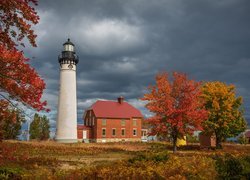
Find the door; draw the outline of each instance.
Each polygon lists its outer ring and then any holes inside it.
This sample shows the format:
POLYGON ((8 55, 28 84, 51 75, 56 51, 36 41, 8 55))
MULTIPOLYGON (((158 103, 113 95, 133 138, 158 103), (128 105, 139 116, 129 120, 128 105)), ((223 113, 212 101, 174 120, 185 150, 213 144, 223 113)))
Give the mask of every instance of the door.
POLYGON ((83 130, 83 139, 87 139, 87 130, 83 130))

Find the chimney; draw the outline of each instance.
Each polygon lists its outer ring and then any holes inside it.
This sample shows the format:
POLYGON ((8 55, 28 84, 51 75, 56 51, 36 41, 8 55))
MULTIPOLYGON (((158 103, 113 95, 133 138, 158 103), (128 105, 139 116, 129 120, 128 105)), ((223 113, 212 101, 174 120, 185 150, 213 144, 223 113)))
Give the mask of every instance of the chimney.
POLYGON ((118 103, 121 104, 123 103, 124 99, 124 98, 125 97, 121 96, 116 99, 118 99, 118 103))

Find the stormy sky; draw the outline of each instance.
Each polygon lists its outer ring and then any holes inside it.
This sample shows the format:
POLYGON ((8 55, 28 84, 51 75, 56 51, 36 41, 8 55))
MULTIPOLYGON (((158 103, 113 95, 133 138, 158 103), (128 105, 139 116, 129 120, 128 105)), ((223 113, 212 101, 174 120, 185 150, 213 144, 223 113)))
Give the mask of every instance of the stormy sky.
POLYGON ((245 116, 250 123, 250 69, 250 0, 244 0, 135 0, 52 0, 40 0, 37 8, 40 18, 40 23, 34 27, 38 36, 37 40, 38 48, 25 48, 26 56, 32 58, 31 62, 47 84, 43 99, 47 100, 51 111, 48 115, 50 118, 52 127, 55 127, 57 112, 59 81, 59 66, 57 58, 63 48, 62 44, 69 38, 75 44, 76 52, 80 59, 77 70, 78 122, 82 122, 83 111, 98 99, 105 99, 114 100, 119 96, 124 96, 126 100, 141 110, 144 115, 148 115, 143 103, 137 99, 142 97, 148 85, 153 84, 156 73, 162 71, 171 72, 175 71, 187 73, 188 77, 200 81, 220 81, 236 85, 238 95, 243 96, 245 112, 245 116))

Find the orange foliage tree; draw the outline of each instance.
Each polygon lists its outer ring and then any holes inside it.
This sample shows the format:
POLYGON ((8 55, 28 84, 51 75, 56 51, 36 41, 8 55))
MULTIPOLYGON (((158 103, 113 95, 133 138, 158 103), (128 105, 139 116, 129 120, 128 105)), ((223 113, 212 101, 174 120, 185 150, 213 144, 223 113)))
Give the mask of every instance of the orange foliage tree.
POLYGON ((29 60, 25 58, 23 52, 18 50, 19 45, 24 47, 23 40, 25 38, 27 38, 32 46, 36 47, 35 40, 36 36, 32 29, 32 25, 38 23, 39 17, 36 12, 32 5, 37 5, 37 0, 1 0, 0 7, 0 106, 0 125, 3 118, 2 116, 6 115, 7 111, 5 109, 11 106, 15 108, 19 102, 26 106, 33 108, 37 110, 49 110, 45 108, 46 104, 46 101, 42 102, 41 99, 42 94, 45 87, 45 82, 41 79, 37 73, 34 68, 32 68, 28 62, 29 60))
POLYGON ((221 149, 222 147, 221 142, 226 138, 231 137, 235 137, 246 129, 247 125, 246 121, 243 115, 242 102, 242 97, 236 97, 235 86, 233 85, 227 85, 222 82, 214 81, 216 82, 208 82, 204 84, 202 89, 203 93, 203 97, 205 101, 205 107, 209 112, 209 116, 207 120, 203 122, 203 126, 206 133, 213 133, 216 137, 216 148, 221 149))
POLYGON ((150 112, 155 113, 153 117, 149 118, 149 121, 153 127, 152 132, 154 134, 164 133, 165 134, 169 134, 173 141, 173 151, 175 152, 177 149, 176 142, 177 144, 177 138, 183 138, 184 135, 192 133, 193 131, 202 129, 201 124, 207 117, 207 112, 204 107, 204 104, 201 98, 201 88, 200 83, 193 80, 189 80, 185 74, 174 72, 173 75, 173 79, 172 83, 169 79, 168 74, 164 72, 156 75, 156 85, 148 87, 149 92, 145 94, 142 100, 147 101, 146 107, 150 112))

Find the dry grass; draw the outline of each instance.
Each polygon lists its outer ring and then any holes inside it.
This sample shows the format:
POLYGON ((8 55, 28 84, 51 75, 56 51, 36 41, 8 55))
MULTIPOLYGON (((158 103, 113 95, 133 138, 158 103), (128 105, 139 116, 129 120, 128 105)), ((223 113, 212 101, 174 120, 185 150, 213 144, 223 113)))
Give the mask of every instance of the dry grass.
POLYGON ((82 176, 83 171, 87 176, 94 172, 98 174, 101 168, 101 175, 108 178, 108 174, 113 173, 111 169, 115 163, 118 169, 116 172, 118 178, 122 175, 130 177, 133 171, 133 177, 136 176, 136 170, 137 168, 141 169, 141 177, 149 173, 149 177, 157 172, 159 176, 166 177, 181 178, 190 177, 194 178, 196 175, 201 179, 210 175, 215 178, 216 174, 214 163, 214 156, 221 156, 227 153, 237 156, 250 155, 250 145, 223 144, 224 150, 213 150, 201 149, 197 144, 193 144, 179 148, 179 150, 176 154, 172 154, 172 146, 168 143, 99 143, 85 144, 81 143, 73 144, 59 144, 52 141, 40 142, 34 141, 30 142, 10 141, 5 141, 0 144, 0 166, 15 169, 19 169, 22 177, 30 177, 35 176, 40 178, 48 176, 49 177, 63 177, 73 173, 73 177, 82 176), (152 162, 145 162, 143 167, 140 167, 142 164, 127 166, 127 160, 134 157, 140 152, 145 152, 144 151, 153 152, 165 151, 169 153, 169 159, 166 163, 158 165, 152 162), (81 172, 77 170, 82 169, 81 172))

